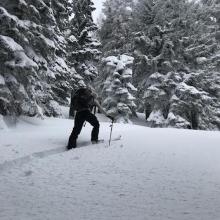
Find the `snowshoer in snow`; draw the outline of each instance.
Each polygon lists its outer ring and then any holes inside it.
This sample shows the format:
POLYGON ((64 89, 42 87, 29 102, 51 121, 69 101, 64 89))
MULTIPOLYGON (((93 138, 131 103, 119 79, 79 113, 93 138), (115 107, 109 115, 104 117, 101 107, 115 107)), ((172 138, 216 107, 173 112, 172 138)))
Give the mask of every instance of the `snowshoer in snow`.
POLYGON ((71 134, 69 138, 69 141, 67 147, 68 150, 72 149, 77 147, 77 140, 78 136, 80 133, 84 123, 87 121, 88 122, 93 126, 93 129, 91 135, 91 140, 93 144, 98 143, 99 141, 98 137, 99 133, 99 126, 100 128, 99 122, 96 116, 92 112, 93 107, 98 107, 99 111, 109 118, 110 118, 113 122, 114 118, 107 114, 104 110, 99 103, 97 99, 97 96, 91 89, 87 88, 79 88, 71 98, 71 105, 73 105, 73 109, 76 111, 74 127, 71 134))

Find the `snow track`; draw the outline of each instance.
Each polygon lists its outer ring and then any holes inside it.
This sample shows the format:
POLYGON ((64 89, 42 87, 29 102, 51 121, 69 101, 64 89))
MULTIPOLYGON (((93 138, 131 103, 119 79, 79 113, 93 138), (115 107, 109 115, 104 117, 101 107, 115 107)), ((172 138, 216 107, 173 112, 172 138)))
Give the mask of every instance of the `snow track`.
POLYGON ((35 159, 41 159, 54 155, 65 152, 66 150, 66 148, 64 147, 59 147, 59 148, 43 151, 34 153, 30 155, 28 155, 23 157, 8 161, 3 162, 5 163, 0 164, 0 172, 14 168, 14 167, 18 167, 30 162, 31 161, 35 159))
MULTIPOLYGON (((28 155, 23 157, 8 161, 3 162, 5 163, 0 164, 0 173, 6 170, 12 169, 12 168, 21 166, 25 164, 30 162, 35 159, 43 159, 53 155, 56 155, 62 153, 67 152, 66 147, 58 147, 58 148, 32 153, 34 154, 28 155)), ((83 147, 87 147, 92 144, 91 143, 90 141, 79 142, 77 149, 73 149, 70 151, 68 152, 73 152, 73 150, 75 150, 75 151, 79 148, 83 147)), ((97 144, 90 147, 98 146, 101 146, 108 147, 107 142, 106 140, 104 143, 97 144)), ((112 139, 113 142, 118 141, 120 140, 121 136, 112 139)))

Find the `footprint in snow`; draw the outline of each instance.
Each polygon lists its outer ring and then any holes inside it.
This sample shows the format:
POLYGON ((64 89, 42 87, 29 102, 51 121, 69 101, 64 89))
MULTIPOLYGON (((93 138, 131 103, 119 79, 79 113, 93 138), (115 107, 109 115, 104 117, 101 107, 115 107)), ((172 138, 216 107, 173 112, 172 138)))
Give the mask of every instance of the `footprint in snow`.
POLYGON ((31 176, 33 173, 33 171, 29 170, 27 171, 25 171, 24 174, 26 177, 31 176))
POLYGON ((79 160, 81 158, 77 156, 72 159, 74 160, 79 160))

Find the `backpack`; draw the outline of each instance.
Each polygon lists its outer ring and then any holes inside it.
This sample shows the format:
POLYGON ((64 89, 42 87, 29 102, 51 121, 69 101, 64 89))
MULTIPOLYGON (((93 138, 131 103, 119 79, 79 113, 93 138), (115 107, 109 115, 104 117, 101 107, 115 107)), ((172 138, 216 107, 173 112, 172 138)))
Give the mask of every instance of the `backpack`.
POLYGON ((71 99, 71 106, 74 110, 79 111, 88 109, 92 109, 92 108, 94 104, 94 96, 92 95, 92 91, 87 88, 79 88, 74 94, 71 99))

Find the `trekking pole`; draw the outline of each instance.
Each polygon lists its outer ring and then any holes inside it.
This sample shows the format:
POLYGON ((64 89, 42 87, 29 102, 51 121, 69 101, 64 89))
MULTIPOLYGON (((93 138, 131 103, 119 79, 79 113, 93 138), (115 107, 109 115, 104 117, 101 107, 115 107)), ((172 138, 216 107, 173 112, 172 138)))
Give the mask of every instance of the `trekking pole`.
POLYGON ((96 115, 96 106, 94 106, 93 111, 94 115, 96 115))
POLYGON ((112 122, 110 126, 111 128, 110 134, 109 145, 110 147, 112 136, 113 126, 114 120, 112 120, 112 122))

